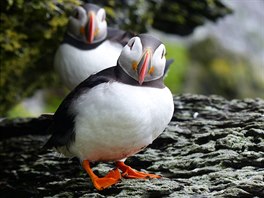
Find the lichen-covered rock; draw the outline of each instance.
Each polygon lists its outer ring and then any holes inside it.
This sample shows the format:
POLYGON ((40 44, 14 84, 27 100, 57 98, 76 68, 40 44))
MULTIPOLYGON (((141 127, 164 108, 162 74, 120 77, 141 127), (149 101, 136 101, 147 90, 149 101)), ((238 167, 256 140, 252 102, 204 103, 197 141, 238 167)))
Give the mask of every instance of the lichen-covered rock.
MULTIPOLYGON (((26 123, 32 124, 32 120, 27 120, 14 125, 14 121, 0 123, 1 134, 0 147, 0 197, 99 197, 219 197, 264 197, 264 99, 249 99, 228 101, 218 96, 182 95, 174 97, 175 105, 174 117, 164 133, 142 152, 128 159, 126 163, 139 170, 144 170, 162 175, 162 179, 144 180, 134 180, 124 179, 119 183, 111 188, 99 192, 94 189, 88 176, 82 169, 78 160, 65 158, 51 151, 41 151, 41 147, 45 142, 49 135, 42 130, 34 132, 39 122, 34 121, 34 127, 30 128, 26 123), (19 126, 20 136, 18 130, 14 129, 19 126)), ((114 166, 110 164, 101 163, 95 165, 94 169, 97 174, 103 175, 114 166)))

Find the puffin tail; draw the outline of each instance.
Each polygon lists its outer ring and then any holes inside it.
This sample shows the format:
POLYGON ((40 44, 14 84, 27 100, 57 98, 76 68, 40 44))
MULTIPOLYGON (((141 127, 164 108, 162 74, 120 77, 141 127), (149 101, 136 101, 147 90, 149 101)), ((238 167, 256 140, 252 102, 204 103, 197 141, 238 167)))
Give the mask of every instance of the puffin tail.
POLYGON ((52 135, 50 137, 42 147, 41 150, 42 151, 40 152, 45 151, 49 149, 52 149, 54 146, 54 140, 53 133, 54 129, 53 124, 52 122, 50 126, 49 127, 48 129, 47 127, 47 134, 48 134, 52 135))
MULTIPOLYGON (((49 123, 48 127, 45 128, 45 134, 50 135, 52 135, 53 131, 53 114, 42 114, 41 117, 45 118, 49 123)), ((40 152, 40 153, 44 152, 48 149, 51 149, 52 147, 52 143, 51 139, 53 138, 49 138, 49 140, 44 144, 45 145, 41 147, 40 152)))

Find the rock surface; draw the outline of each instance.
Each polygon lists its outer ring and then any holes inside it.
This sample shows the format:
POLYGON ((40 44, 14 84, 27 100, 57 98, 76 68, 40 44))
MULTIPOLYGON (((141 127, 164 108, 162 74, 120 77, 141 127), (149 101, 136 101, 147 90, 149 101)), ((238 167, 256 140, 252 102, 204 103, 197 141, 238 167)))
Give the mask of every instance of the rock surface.
MULTIPOLYGON (((99 192, 94 189, 88 176, 82 169, 77 159, 67 159, 51 151, 39 152, 42 146, 49 136, 45 131, 45 125, 40 124, 41 128, 37 131, 38 119, 34 119, 35 127, 28 127, 27 123, 32 124, 32 120, 19 120, 16 125, 16 120, 10 121, 1 121, 0 126, 0 197, 121 197, 254 197, 264 197, 264 100, 260 99, 228 100, 218 96, 181 95, 174 97, 175 112, 172 120, 164 133, 142 152, 128 159, 126 163, 139 170, 144 170, 162 175, 162 179, 144 180, 134 180, 124 179, 119 183, 111 188, 99 192)), ((103 176, 113 165, 101 163, 94 166, 95 173, 103 176)))

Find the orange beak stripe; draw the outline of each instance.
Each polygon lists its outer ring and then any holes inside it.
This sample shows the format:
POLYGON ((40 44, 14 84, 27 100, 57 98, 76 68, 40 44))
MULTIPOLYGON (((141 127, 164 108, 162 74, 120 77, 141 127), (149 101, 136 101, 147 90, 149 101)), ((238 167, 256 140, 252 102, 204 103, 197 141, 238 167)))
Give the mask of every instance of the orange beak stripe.
POLYGON ((150 60, 150 52, 148 51, 146 51, 144 58, 144 60, 141 70, 139 74, 139 79, 138 81, 141 86, 144 81, 145 75, 146 75, 146 71, 148 67, 150 60))
POLYGON ((88 43, 92 43, 94 39, 94 13, 90 13, 89 16, 88 32, 88 36, 87 41, 88 43))

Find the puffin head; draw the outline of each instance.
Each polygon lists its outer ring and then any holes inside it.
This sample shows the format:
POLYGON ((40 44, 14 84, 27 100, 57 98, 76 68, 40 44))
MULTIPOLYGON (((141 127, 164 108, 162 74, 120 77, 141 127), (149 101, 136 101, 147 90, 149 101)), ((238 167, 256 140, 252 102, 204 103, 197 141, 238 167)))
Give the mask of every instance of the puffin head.
POLYGON ((166 51, 164 44, 156 38, 148 34, 141 34, 137 36, 130 39, 127 44, 123 49, 118 59, 118 63, 123 70, 131 77, 137 81, 141 86, 143 82, 152 81, 163 77, 166 61, 165 55, 166 51))
POLYGON ((75 8, 72 14, 69 18, 67 33, 74 38, 80 41, 90 44, 99 42, 105 39, 107 35, 107 31, 106 14, 104 9, 97 6, 98 5, 88 3, 81 6, 79 6, 75 8))

